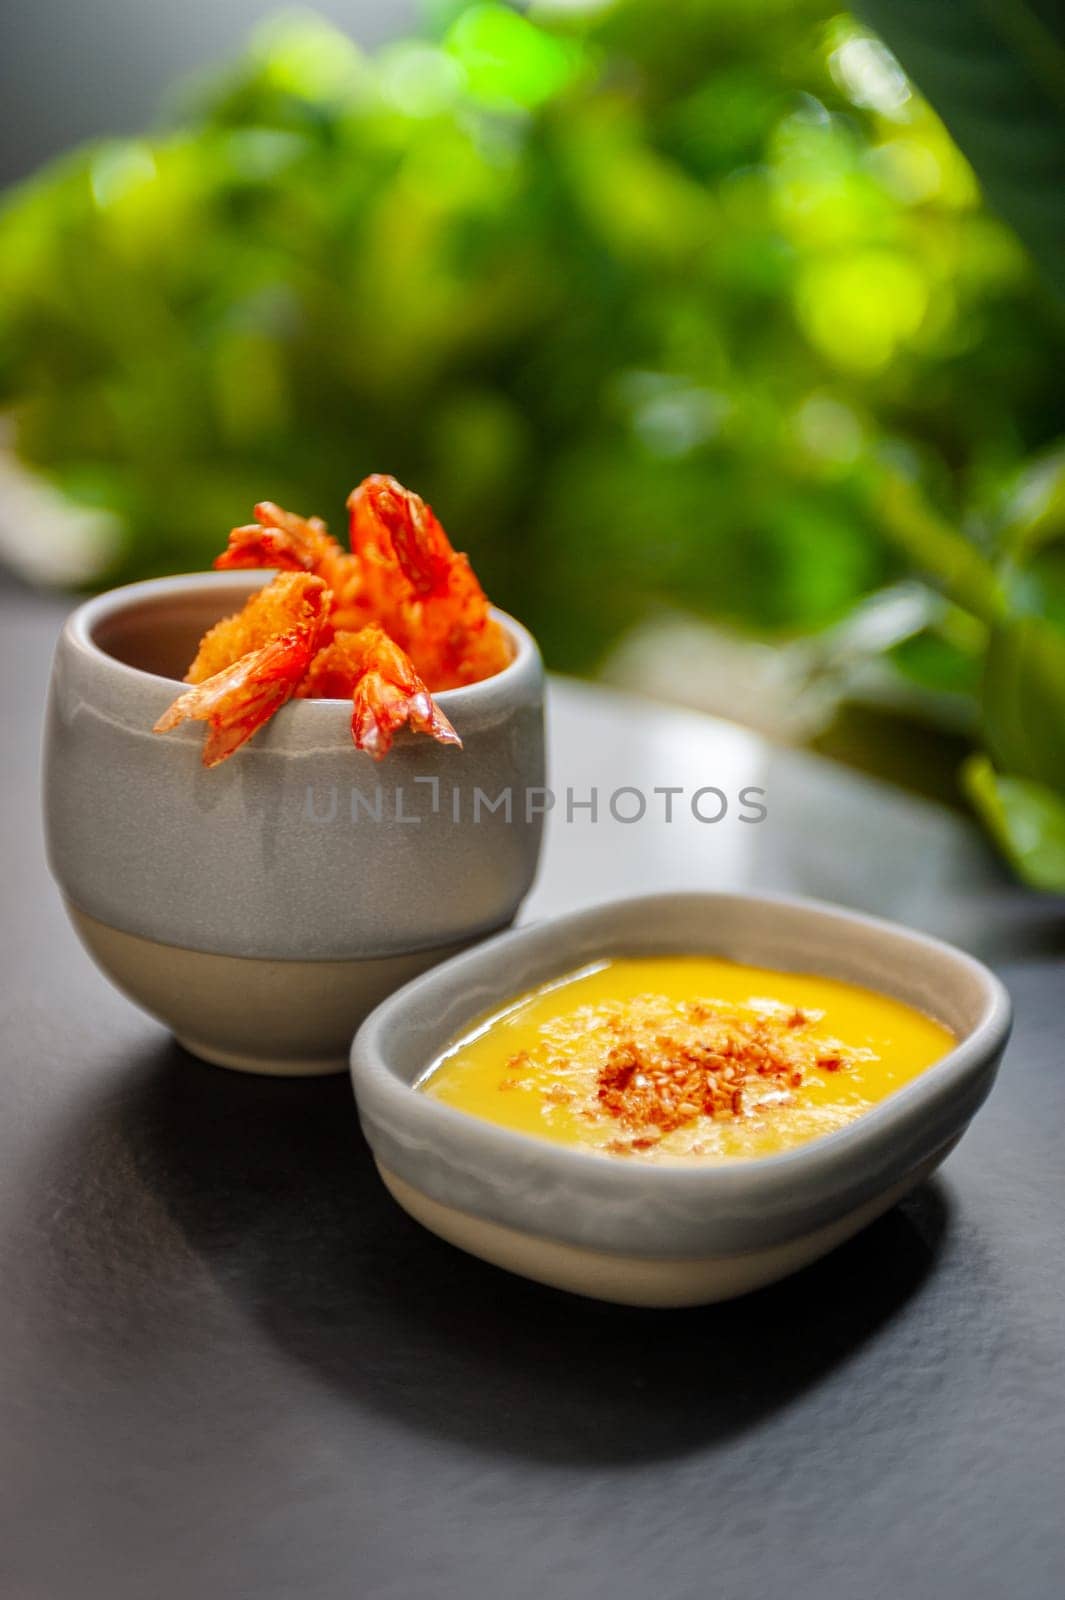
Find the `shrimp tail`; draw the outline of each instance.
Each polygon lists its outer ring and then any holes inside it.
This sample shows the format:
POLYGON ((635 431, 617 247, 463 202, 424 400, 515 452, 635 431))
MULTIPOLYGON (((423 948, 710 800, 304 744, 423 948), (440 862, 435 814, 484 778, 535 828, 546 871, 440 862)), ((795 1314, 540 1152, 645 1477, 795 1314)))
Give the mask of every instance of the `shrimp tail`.
POLYGON ((326 562, 342 553, 338 544, 329 534, 325 523, 317 517, 306 518, 286 511, 274 503, 266 501, 257 504, 254 509, 255 522, 231 529, 227 549, 215 558, 215 569, 276 568, 318 573, 326 562))
POLYGON ((155 724, 154 732, 167 732, 188 720, 207 721, 208 730, 203 752, 203 765, 213 767, 231 755, 293 695, 302 682, 319 647, 332 596, 320 578, 283 575, 254 597, 242 613, 218 626, 212 639, 213 673, 200 672, 155 724))
POLYGON ((204 767, 214 767, 236 751, 291 697, 308 668, 311 654, 306 636, 294 631, 280 635, 178 697, 154 726, 153 732, 166 733, 188 719, 208 722, 208 731, 202 755, 204 767))
POLYGON ((405 725, 442 743, 461 747, 461 739, 445 714, 440 710, 406 653, 377 625, 372 624, 356 632, 339 632, 317 655, 300 690, 300 694, 352 698, 352 736, 355 746, 380 761, 392 746, 395 733, 405 725))
POLYGON ((385 673, 377 669, 368 669, 353 691, 352 736, 356 748, 367 752, 380 761, 391 748, 395 732, 407 724, 415 732, 427 734, 440 743, 461 747, 461 739, 445 714, 436 706, 424 684, 416 691, 397 683, 385 673))
MULTIPOLYGON (((441 524, 427 503, 389 475, 375 474, 367 478, 351 493, 348 503, 351 519, 353 549, 367 543, 379 548, 383 545, 392 555, 416 598, 442 597, 448 593, 456 560, 465 563, 465 557, 457 556, 441 524)), ((471 571, 470 582, 479 590, 471 571)))
POLYGON ((489 676, 506 666, 510 658, 509 643, 465 554, 454 550, 442 525, 428 504, 388 475, 372 475, 354 489, 348 499, 352 548, 363 563, 376 613, 407 650, 420 673, 438 689, 453 687, 489 676))

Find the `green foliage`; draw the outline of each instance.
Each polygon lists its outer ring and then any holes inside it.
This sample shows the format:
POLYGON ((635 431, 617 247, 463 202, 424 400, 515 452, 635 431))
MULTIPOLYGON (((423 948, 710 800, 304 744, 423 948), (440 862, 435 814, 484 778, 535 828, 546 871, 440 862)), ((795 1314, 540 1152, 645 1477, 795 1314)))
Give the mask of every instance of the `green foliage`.
POLYGON ((937 687, 959 686, 974 699, 987 755, 973 755, 963 768, 963 787, 994 838, 1020 874, 1036 888, 1065 890, 1065 555, 1057 541, 1065 531, 1065 448, 1030 463, 998 506, 971 516, 968 538, 941 522, 915 489, 883 470, 877 501, 885 529, 953 606, 945 615, 953 630, 953 649, 933 662, 928 681, 937 687))
POLYGON ((1065 293, 1065 31, 1059 0, 859 0, 858 9, 883 36, 932 103, 972 164, 990 201, 1016 228, 1059 291, 1065 293))
POLYGON ((1060 893, 1065 885, 1065 799, 1061 792, 1027 779, 999 776, 986 756, 971 756, 963 769, 966 790, 992 836, 1020 876, 1033 887, 1060 893))
MULTIPOLYGON (((977 628, 970 653, 981 658, 979 704, 988 756, 972 755, 963 769, 963 785, 990 832, 1020 875, 1036 888, 1065 891, 1065 561, 1055 543, 1065 531, 1065 452, 1057 452, 1027 469, 1005 506, 987 516, 978 507, 971 519, 983 535, 977 542, 942 522, 910 485, 887 479, 879 501, 886 525, 914 562, 945 595, 969 612, 977 628)), ((990 5, 984 0, 860 0, 861 10, 883 33, 935 105, 977 171, 990 201, 1016 228, 1059 293, 1065 293, 1065 29, 1059 9, 1042 0, 990 5)))
MULTIPOLYGON (((19 458, 78 503, 111 513, 122 540, 100 582, 205 565, 258 497, 338 518, 349 486, 369 470, 391 470, 429 497, 498 600, 536 629, 554 666, 588 671, 625 630, 657 609, 684 609, 774 637, 820 630, 914 565, 949 599, 923 634, 894 652, 910 681, 976 700, 988 630, 995 638, 984 694, 996 761, 1006 749, 994 682, 1017 616, 1065 626, 1064 473, 1050 447, 1065 428, 1063 321, 1008 227, 983 209, 970 168, 882 44, 824 0, 638 0, 531 8, 435 0, 424 32, 367 58, 337 32, 308 17, 264 29, 241 60, 187 98, 187 113, 167 130, 79 150, 12 195, 0 215, 0 397, 19 458)), ((1046 711, 1042 649, 1024 666, 1046 711)))
POLYGON ((983 698, 984 728, 988 747, 997 764, 1008 773, 1065 790, 1065 633, 1041 617, 1019 615, 992 630, 985 658, 983 698))

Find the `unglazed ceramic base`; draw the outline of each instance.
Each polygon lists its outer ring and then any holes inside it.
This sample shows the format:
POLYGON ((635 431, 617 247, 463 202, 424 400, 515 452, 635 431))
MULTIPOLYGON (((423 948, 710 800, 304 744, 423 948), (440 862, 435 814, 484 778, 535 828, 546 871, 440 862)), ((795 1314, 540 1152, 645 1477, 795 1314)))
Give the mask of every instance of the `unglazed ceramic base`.
POLYGON ((778 1281, 833 1250, 885 1212, 933 1172, 957 1141, 953 1141, 884 1193, 832 1223, 782 1245, 737 1255, 675 1260, 613 1254, 559 1242, 476 1217, 432 1199, 377 1162, 382 1180, 401 1207, 418 1222, 446 1241, 483 1260, 534 1281, 588 1297, 633 1306, 674 1308, 726 1301, 778 1281))
POLYGON ((465 946, 467 942, 383 958, 342 961, 263 960, 206 953, 149 940, 116 929, 67 904, 76 931, 95 962, 122 992, 165 1024, 188 1051, 210 1063, 245 1072, 294 1076, 323 1075, 347 1070, 351 1038, 366 1015, 393 990, 465 946))

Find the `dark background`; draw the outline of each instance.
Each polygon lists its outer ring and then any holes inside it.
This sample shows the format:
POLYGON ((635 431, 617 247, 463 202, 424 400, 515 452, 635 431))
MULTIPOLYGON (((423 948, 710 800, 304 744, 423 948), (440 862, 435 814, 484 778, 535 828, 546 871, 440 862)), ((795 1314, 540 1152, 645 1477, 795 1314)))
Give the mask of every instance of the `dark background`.
MULTIPOLYGON (((0 103, 3 107, 3 135, 0 144, 0 185, 15 181, 74 144, 94 136, 139 131, 157 122, 172 81, 240 52, 250 30, 263 19, 294 8, 274 0, 181 0, 177 3, 140 0, 6 0, 0 11, 0 103)), ((370 47, 410 26, 418 11, 417 0, 315 0, 314 11, 347 29, 360 43, 370 47)))

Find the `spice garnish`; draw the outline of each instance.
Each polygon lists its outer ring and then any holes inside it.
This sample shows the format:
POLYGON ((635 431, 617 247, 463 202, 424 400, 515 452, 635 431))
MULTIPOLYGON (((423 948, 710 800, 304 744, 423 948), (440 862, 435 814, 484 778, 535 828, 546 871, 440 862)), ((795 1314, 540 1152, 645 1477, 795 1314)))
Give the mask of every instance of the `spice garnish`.
MULTIPOLYGON (((646 995, 596 1017, 604 1054, 582 1108, 574 1091, 560 1093, 557 1083, 544 1097, 548 1103, 572 1102, 587 1121, 605 1113, 618 1123, 618 1135, 608 1147, 615 1154, 639 1153, 652 1147, 664 1136, 703 1117, 715 1120, 743 1118, 769 1103, 789 1102, 811 1068, 837 1073, 865 1052, 846 1053, 837 1042, 815 1032, 822 1013, 753 1003, 743 1007, 698 1000, 679 1005, 646 995)), ((507 1062, 512 1073, 530 1065, 527 1051, 507 1062)), ((566 1061, 555 1058, 552 1066, 563 1075, 566 1061)))
POLYGON ((871 1053, 847 1049, 817 1028, 824 1015, 818 1010, 783 1007, 769 1000, 735 1004, 699 999, 681 1003, 652 994, 586 1009, 580 1019, 582 1039, 598 1045, 599 1063, 574 1077, 571 1054, 561 1033, 545 1039, 540 1049, 519 1051, 509 1058, 502 1088, 526 1084, 535 1059, 555 1080, 542 1091, 544 1108, 566 1104, 585 1122, 601 1121, 604 1114, 615 1121, 618 1132, 606 1147, 612 1154, 637 1154, 653 1148, 663 1137, 704 1117, 717 1121, 743 1119, 770 1105, 789 1103, 810 1071, 840 1072, 871 1053))

